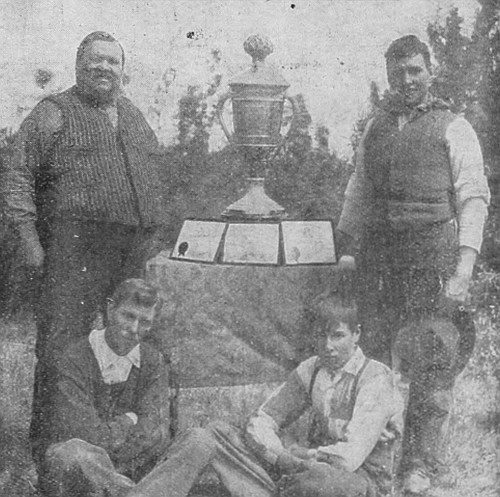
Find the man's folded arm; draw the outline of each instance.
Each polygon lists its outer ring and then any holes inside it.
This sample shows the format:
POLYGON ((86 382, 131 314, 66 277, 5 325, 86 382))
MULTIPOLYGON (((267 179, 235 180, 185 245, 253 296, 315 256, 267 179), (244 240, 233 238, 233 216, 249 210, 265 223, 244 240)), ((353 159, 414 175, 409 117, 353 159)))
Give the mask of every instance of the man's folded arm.
POLYGON ((54 438, 59 441, 64 441, 74 438, 83 440, 100 447, 109 452, 113 452, 124 443, 133 425, 133 421, 125 414, 106 420, 100 418, 94 403, 90 384, 92 380, 89 372, 80 364, 65 356, 60 362, 58 368, 58 377, 52 413, 52 428, 56 433, 54 438))
POLYGON ((169 441, 169 411, 168 407, 169 399, 167 373, 165 364, 159 353, 157 362, 148 366, 149 371, 141 392, 136 411, 137 423, 129 430, 125 442, 114 452, 120 460, 131 460, 138 455, 144 452, 150 453, 157 451, 159 454, 169 441))

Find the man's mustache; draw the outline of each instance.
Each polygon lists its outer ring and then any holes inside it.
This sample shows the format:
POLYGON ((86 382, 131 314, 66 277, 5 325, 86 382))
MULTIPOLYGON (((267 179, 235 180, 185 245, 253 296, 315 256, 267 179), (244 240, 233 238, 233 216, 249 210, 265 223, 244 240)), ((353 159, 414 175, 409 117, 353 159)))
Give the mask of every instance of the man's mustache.
POLYGON ((110 71, 105 71, 98 69, 90 69, 86 71, 89 75, 95 78, 99 78, 102 77, 110 79, 117 79, 115 75, 110 71))

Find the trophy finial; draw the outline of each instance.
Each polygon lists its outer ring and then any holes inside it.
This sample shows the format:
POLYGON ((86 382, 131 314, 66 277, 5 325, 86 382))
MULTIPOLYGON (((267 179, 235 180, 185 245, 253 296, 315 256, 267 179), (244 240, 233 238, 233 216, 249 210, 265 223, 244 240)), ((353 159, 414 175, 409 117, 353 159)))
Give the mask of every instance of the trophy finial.
POLYGON ((258 61, 264 61, 266 57, 272 53, 274 49, 273 45, 270 39, 262 35, 256 34, 250 36, 245 40, 244 44, 244 48, 245 52, 249 54, 252 58, 254 63, 258 61))

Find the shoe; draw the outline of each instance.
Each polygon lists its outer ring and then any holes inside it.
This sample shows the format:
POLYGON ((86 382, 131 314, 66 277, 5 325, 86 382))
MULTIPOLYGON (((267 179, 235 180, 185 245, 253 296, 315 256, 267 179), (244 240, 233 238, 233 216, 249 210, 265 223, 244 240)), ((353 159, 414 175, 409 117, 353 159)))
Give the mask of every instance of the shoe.
POLYGON ((422 467, 414 467, 406 473, 403 484, 403 495, 406 497, 420 496, 424 496, 426 492, 430 489, 431 485, 431 479, 427 471, 422 467))

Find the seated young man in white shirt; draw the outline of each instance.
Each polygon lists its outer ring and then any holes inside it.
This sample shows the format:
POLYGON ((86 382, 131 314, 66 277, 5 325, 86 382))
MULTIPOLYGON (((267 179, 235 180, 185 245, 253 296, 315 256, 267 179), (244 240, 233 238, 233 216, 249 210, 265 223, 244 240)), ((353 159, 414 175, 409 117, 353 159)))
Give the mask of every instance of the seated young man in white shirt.
POLYGON ((105 329, 95 330, 68 348, 55 366, 57 374, 51 420, 44 438, 46 446, 45 455, 40 468, 40 491, 49 497, 89 496, 114 496, 133 486, 143 476, 153 468, 160 456, 164 455, 169 440, 166 380, 166 372, 162 355, 143 340, 152 327, 155 316, 162 303, 157 289, 139 279, 129 279, 119 284, 108 306, 108 323, 105 329))
POLYGON ((382 363, 366 358, 358 345, 360 334, 355 308, 347 308, 331 300, 324 300, 315 310, 318 354, 301 363, 288 378, 249 419, 245 429, 241 430, 220 422, 192 430, 174 442, 168 451, 167 459, 124 495, 128 497, 185 497, 200 475, 207 467, 211 467, 218 475, 221 482, 233 497, 270 497, 278 492, 284 497, 349 497, 389 495, 392 487, 393 444, 401 436, 403 404, 389 368, 382 363), (313 418, 307 444, 284 447, 281 431, 301 416, 310 407, 313 418))

